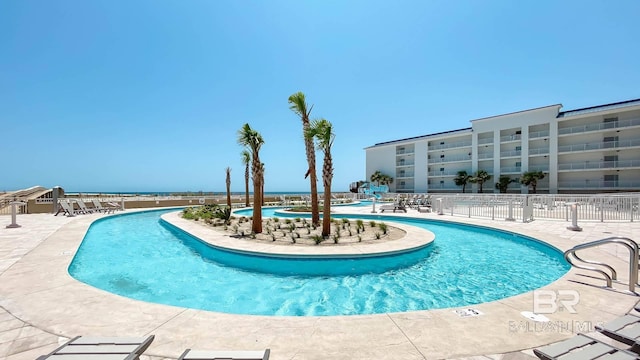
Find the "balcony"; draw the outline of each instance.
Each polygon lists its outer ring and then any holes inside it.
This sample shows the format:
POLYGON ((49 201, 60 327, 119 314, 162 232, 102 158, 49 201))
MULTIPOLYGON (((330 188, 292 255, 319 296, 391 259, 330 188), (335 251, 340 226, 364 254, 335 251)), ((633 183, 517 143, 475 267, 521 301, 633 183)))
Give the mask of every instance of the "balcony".
POLYGON ((471 142, 470 140, 468 141, 462 141, 449 143, 434 145, 429 145, 428 148, 429 151, 444 149, 460 148, 465 147, 471 147, 471 142))
POLYGON ((517 157, 521 156, 521 150, 512 150, 510 151, 501 151, 500 153, 501 157, 517 157))
POLYGON ((533 139, 547 137, 549 136, 549 132, 548 130, 545 130, 541 131, 529 132, 529 139, 533 139))
POLYGON ((613 141, 600 142, 583 144, 570 145, 566 145, 558 146, 558 153, 569 152, 579 152, 591 150, 610 149, 622 148, 631 147, 636 147, 640 146, 640 139, 634 139, 636 140, 613 141))
POLYGON ((447 156, 439 158, 432 159, 428 159, 429 163, 441 163, 450 162, 467 161, 471 161, 471 156, 469 155, 458 155, 454 156, 447 156))
POLYGON ((413 172, 410 172, 406 173, 398 173, 396 176, 397 179, 412 178, 414 177, 414 173, 413 172))
MULTIPOLYGON (((450 182, 443 183, 429 184, 427 185, 428 189, 428 191, 439 190, 452 190, 461 191, 463 187, 459 186, 456 186, 454 182, 452 181, 448 181, 450 182)), ((469 186, 466 187, 469 188, 469 186)))
POLYGON ((561 171, 589 170, 607 169, 611 169, 630 168, 640 167, 640 160, 618 160, 616 161, 594 161, 596 162, 588 161, 582 162, 564 163, 558 164, 558 170, 561 171))
POLYGON ((484 159, 492 159, 493 157, 493 152, 488 152, 484 153, 478 153, 478 158, 479 160, 484 159))
POLYGON ((415 165, 414 164, 414 161, 399 161, 396 163, 396 167, 411 166, 415 165))
POLYGON ((503 174, 520 174, 522 169, 520 166, 517 166, 513 167, 507 167, 501 168, 500 173, 503 174))
POLYGON ((397 156, 402 155, 410 154, 414 154, 414 150, 397 150, 396 153, 397 156))
POLYGON ((478 141, 478 145, 491 144, 493 144, 493 138, 479 138, 478 141))
POLYGON ((548 155, 549 153, 549 148, 547 147, 542 147, 538 148, 530 148, 529 151, 529 155, 548 155))
POLYGON ((636 119, 620 120, 613 122, 603 122, 591 124, 562 128, 558 129, 558 135, 564 135, 581 133, 604 130, 622 128, 634 126, 640 126, 640 118, 636 119))
POLYGON ((522 140, 521 139, 521 134, 512 134, 514 135, 510 135, 502 136, 500 138, 501 142, 516 141, 522 140))
POLYGON ((558 181, 558 187, 562 189, 640 189, 640 181, 624 181, 614 180, 610 181, 598 180, 577 180, 573 181, 558 181))
POLYGON ((461 171, 459 170, 446 170, 444 171, 432 171, 428 172, 428 176, 430 177, 447 176, 453 176, 457 175, 458 171, 461 171))
POLYGON ((527 168, 529 168, 529 171, 537 171, 548 172, 549 170, 549 165, 547 164, 542 165, 542 164, 540 165, 531 165, 527 168))

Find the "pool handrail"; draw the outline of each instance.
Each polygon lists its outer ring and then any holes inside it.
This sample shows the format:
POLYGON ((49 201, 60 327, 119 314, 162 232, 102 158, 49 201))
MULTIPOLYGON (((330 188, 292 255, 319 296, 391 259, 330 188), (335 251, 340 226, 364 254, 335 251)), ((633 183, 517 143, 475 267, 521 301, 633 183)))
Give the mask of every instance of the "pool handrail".
POLYGON ((638 283, 638 274, 639 248, 637 243, 632 239, 625 237, 615 236, 580 244, 564 252, 564 259, 574 267, 581 269, 598 272, 604 276, 607 284, 607 288, 612 288, 612 284, 613 280, 617 280, 617 273, 613 267, 605 263, 596 261, 583 259, 576 254, 577 251, 584 249, 595 247, 606 244, 619 244, 624 246, 630 251, 629 266, 629 282, 628 286, 630 292, 635 293, 635 287, 638 283), (572 259, 585 263, 601 266, 612 272, 610 274, 600 269, 595 267, 577 264, 572 259))

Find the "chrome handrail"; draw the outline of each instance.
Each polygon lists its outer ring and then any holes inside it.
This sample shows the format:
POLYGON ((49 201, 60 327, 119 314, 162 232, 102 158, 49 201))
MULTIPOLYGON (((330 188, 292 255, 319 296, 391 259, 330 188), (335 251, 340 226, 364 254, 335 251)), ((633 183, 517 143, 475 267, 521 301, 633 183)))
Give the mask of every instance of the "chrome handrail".
POLYGON ((635 294, 635 286, 638 285, 638 264, 640 251, 637 243, 632 239, 624 237, 611 237, 577 245, 565 252, 564 255, 565 260, 575 267, 581 269, 598 272, 604 276, 607 283, 607 287, 612 288, 612 280, 617 280, 617 274, 614 268, 606 263, 583 259, 575 253, 579 250, 595 247, 605 244, 620 244, 628 248, 630 254, 629 263, 629 291, 635 294), (577 260, 584 263, 601 266, 609 270, 611 275, 598 268, 578 264, 574 263, 573 259, 577 260))

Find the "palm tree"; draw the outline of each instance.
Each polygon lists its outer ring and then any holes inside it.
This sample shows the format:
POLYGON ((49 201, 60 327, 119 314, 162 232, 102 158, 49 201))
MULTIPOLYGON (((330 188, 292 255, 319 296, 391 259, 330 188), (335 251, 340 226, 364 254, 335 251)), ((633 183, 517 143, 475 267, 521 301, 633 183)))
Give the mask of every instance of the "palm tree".
POLYGON ((231 183, 231 168, 229 167, 227 167, 225 171, 226 171, 226 193, 227 205, 230 209, 231 207, 231 195, 230 191, 231 183))
POLYGON ((527 186, 531 186, 532 188, 532 193, 535 194, 538 180, 544 179, 545 175, 542 171, 530 171, 522 174, 522 176, 520 180, 521 183, 527 186))
POLYGON ((241 156, 242 162, 245 166, 245 207, 249 207, 250 200, 249 193, 249 180, 250 178, 249 167, 251 160, 251 154, 246 149, 241 152, 241 156))
POLYGON ((380 170, 376 170, 371 176, 370 178, 371 182, 376 182, 376 183, 379 187, 383 175, 380 170))
POLYGON ((262 232, 262 213, 261 215, 262 199, 263 167, 259 157, 259 151, 264 142, 262 136, 256 131, 251 128, 246 122, 238 132, 238 143, 248 148, 251 152, 254 199, 252 222, 252 231, 257 234, 262 232))
POLYGON ((517 181, 513 179, 506 175, 501 175, 498 181, 495 185, 496 189, 498 189, 500 193, 507 193, 507 189, 509 184, 517 181))
POLYGON ((478 170, 469 180, 469 182, 473 183, 477 183, 479 186, 479 193, 483 193, 483 183, 490 180, 492 176, 486 171, 484 170, 478 170))
POLYGON ((466 171, 462 170, 458 172, 456 176, 453 180, 457 187, 458 186, 462 186, 462 192, 465 193, 466 186, 472 177, 472 176, 467 173, 466 171))
POLYGON ((305 175, 305 178, 309 177, 310 181, 312 224, 319 225, 319 210, 317 186, 317 181, 315 151, 313 143, 313 139, 306 136, 306 132, 310 126, 309 116, 314 105, 308 108, 304 93, 298 92, 289 97, 288 101, 291 110, 299 116, 302 122, 304 140, 305 144, 305 148, 308 165, 308 169, 305 175))
POLYGON ((383 185, 388 185, 392 184, 394 180, 391 176, 387 175, 381 175, 379 183, 383 185))
POLYGON ((322 236, 326 237, 330 235, 331 223, 330 213, 331 195, 331 188, 333 172, 331 149, 335 136, 332 130, 332 124, 325 119, 320 119, 316 120, 314 119, 305 133, 305 138, 316 139, 317 148, 324 152, 323 170, 324 202, 323 211, 322 236))

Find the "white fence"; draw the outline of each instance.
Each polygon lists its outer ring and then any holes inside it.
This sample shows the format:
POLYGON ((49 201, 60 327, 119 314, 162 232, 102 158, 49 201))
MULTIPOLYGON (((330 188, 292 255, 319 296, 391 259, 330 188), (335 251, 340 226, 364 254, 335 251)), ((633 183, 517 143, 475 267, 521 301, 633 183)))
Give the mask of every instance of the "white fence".
MULTIPOLYGON (((631 222, 640 220, 640 193, 620 195, 615 194, 589 195, 545 195, 530 194, 526 195, 514 194, 426 194, 422 195, 430 198, 432 207, 438 213, 454 216, 461 216, 478 218, 505 219, 527 222, 537 219, 564 220, 568 221, 571 217, 571 205, 577 205, 578 221, 627 221, 631 222)), ((396 194, 400 197, 410 199, 413 195, 407 198, 405 194, 396 194)))

